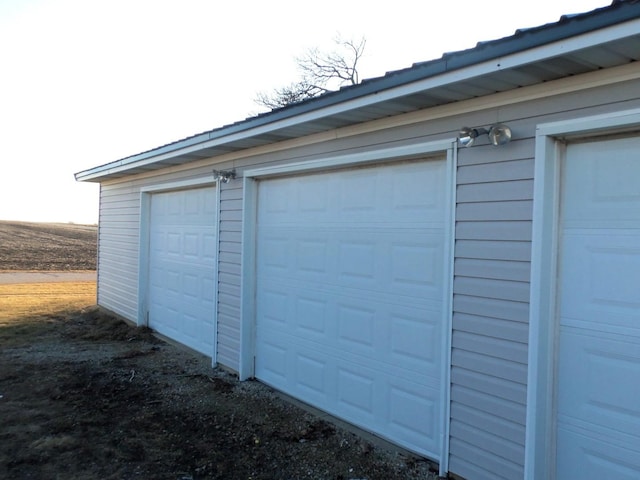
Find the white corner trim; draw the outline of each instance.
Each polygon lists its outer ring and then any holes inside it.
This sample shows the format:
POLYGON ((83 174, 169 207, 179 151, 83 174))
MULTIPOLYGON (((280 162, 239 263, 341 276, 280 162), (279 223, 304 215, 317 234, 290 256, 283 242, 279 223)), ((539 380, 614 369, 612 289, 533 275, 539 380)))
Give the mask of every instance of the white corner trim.
POLYGON ((221 191, 220 184, 215 184, 215 227, 214 227, 216 247, 215 252, 215 265, 213 275, 213 303, 214 307, 213 316, 213 334, 212 367, 216 367, 217 362, 218 329, 219 303, 219 295, 220 253, 220 229, 221 191))
POLYGON ((175 181, 162 183, 143 186, 140 190, 143 193, 156 193, 166 191, 168 191, 195 188, 215 185, 215 181, 212 172, 211 177, 202 177, 185 180, 175 181))
POLYGON ((241 301, 240 324, 240 345, 238 375, 240 380, 245 380, 253 377, 255 373, 255 323, 256 267, 255 263, 256 247, 257 191, 257 183, 253 178, 244 176, 243 183, 242 242, 241 259, 241 301))
POLYGON ((448 475, 450 443, 450 408, 452 348, 451 350, 452 338, 453 297, 454 265, 456 189, 457 155, 457 141, 454 140, 447 150, 446 171, 446 183, 448 190, 448 200, 446 216, 447 222, 446 231, 449 241, 445 242, 444 261, 444 275, 449 280, 445 284, 443 295, 443 320, 445 333, 444 338, 443 350, 445 358, 442 364, 441 375, 443 387, 441 399, 443 408, 441 423, 441 458, 439 464, 439 475, 444 478, 448 475))
POLYGON ((557 136, 586 135, 594 133, 607 133, 618 128, 625 129, 633 127, 640 123, 640 109, 633 109, 623 111, 598 115, 582 118, 566 120, 542 124, 537 127, 537 136, 557 136))
POLYGON ((303 162, 298 162, 275 166, 245 170, 243 177, 266 177, 275 175, 302 172, 310 172, 329 168, 387 161, 415 157, 426 154, 442 152, 447 152, 457 140, 449 138, 444 140, 435 141, 368 151, 303 162))
POLYGON ((640 128, 640 108, 538 125, 536 135, 533 213, 529 333, 528 376, 525 449, 525 480, 555 479, 555 430, 554 405, 557 315, 557 281, 559 229, 560 225, 560 172, 565 150, 564 138, 574 136, 587 137, 609 134, 640 128))
POLYGON ((150 245, 149 241, 150 231, 150 212, 151 198, 150 193, 140 192, 140 213, 138 255, 138 305, 137 326, 148 326, 148 320, 147 316, 148 306, 149 263, 149 249, 150 245))

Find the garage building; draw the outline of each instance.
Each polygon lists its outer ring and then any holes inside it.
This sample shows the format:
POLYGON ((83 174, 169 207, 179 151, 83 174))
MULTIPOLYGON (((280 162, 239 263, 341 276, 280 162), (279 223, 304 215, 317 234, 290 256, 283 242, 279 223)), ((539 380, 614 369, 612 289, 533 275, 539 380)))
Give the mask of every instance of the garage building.
POLYGON ((467 479, 640 478, 640 244, 640 2, 619 0, 609 6, 521 32, 397 72, 75 174, 78 181, 100 182, 98 305, 132 321, 150 327, 208 356, 245 379, 251 377, 439 463, 442 475, 449 471, 467 479))

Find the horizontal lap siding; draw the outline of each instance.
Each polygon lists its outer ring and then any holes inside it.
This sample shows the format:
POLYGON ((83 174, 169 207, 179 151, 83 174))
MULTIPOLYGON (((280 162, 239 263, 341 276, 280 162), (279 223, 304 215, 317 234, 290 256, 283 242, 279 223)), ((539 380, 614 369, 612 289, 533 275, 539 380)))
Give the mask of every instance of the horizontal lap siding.
POLYGON ((458 151, 456 225, 456 244, 454 270, 454 305, 452 343, 450 453, 450 471, 469 478, 521 478, 523 474, 527 370, 528 314, 534 162, 533 158, 534 142, 530 138, 517 140, 500 148, 484 145, 458 151))
POLYGON ((138 309, 137 305, 138 295, 138 255, 140 211, 140 193, 128 184, 110 185, 101 184, 100 193, 99 248, 98 259, 98 304, 116 313, 133 322, 137 321, 138 309))
MULTIPOLYGON (((536 125, 542 123, 639 107, 640 82, 629 82, 612 88, 602 88, 500 108, 500 120, 512 127, 514 140, 507 145, 497 148, 486 144, 486 137, 480 139, 476 146, 458 150, 457 189, 451 380, 450 471, 472 480, 518 479, 524 476, 524 463, 528 344, 528 330, 535 137, 536 125)), ((495 122, 496 111, 472 116, 459 124, 488 125, 495 122)))
POLYGON ((241 259, 240 255, 242 223, 242 192, 241 181, 221 185, 220 196, 220 241, 219 264, 218 356, 218 362, 237 371, 239 367, 240 329, 240 309, 241 259))

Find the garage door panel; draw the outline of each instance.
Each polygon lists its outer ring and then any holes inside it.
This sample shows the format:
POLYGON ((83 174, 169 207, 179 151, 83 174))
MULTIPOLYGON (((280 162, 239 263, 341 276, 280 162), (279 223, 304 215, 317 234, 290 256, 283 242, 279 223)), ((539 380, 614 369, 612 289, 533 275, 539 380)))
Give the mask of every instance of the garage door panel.
POLYGON ((615 441, 616 439, 605 436, 594 438, 590 435, 585 435, 585 431, 578 428, 561 428, 558 433, 558 470, 564 472, 571 472, 571 477, 564 478, 598 479, 637 480, 640 469, 640 457, 637 452, 620 443, 615 441))
POLYGON ((416 384, 410 381, 399 379, 392 379, 390 383, 388 394, 391 407, 389 411, 389 424, 396 437, 405 439, 406 444, 422 444, 428 451, 438 451, 438 440, 437 435, 442 418, 441 417, 442 412, 440 406, 439 389, 422 387, 417 388, 416 384))
POLYGON ((616 231, 605 229, 596 234, 571 231, 565 234, 563 251, 564 267, 562 289, 565 300, 562 305, 562 315, 567 318, 580 319, 586 322, 594 322, 598 325, 610 325, 615 328, 626 327, 637 330, 636 334, 640 334, 640 296, 638 292, 640 281, 640 231, 625 231, 623 235, 616 231))
POLYGON ((437 460, 440 456, 443 341, 444 252, 446 213, 444 160, 433 160, 261 181, 258 185, 257 243, 256 252, 256 376, 267 383, 327 411, 437 460))
POLYGON ((380 168, 324 173, 308 176, 276 179, 261 182, 258 198, 261 210, 268 214, 267 224, 282 226, 309 222, 355 224, 396 222, 410 225, 417 221, 428 222, 434 218, 441 222, 445 204, 446 174, 443 161, 433 161, 398 165, 395 172, 387 168, 380 168))
POLYGON ((384 298, 375 300, 363 295, 357 296, 339 289, 324 291, 316 289, 310 284, 307 288, 295 283, 283 284, 279 291, 273 283, 259 291, 258 302, 263 305, 258 335, 268 332, 314 341, 325 346, 336 345, 368 359, 380 359, 389 363, 400 363, 407 369, 435 377, 440 376, 442 328, 442 312, 436 304, 418 308, 414 305, 406 305, 391 297, 392 302, 385 302, 384 298))
POLYGON ((262 350, 257 353, 263 358, 261 379, 275 387, 286 391, 295 388, 295 396, 306 402, 320 407, 366 429, 384 431, 398 443, 413 449, 420 445, 422 451, 432 453, 438 452, 437 435, 441 419, 440 397, 441 389, 439 382, 426 376, 410 375, 400 368, 391 368, 381 362, 367 362, 343 350, 316 349, 316 345, 299 341, 295 349, 288 347, 289 342, 280 336, 265 338, 262 350))
POLYGON ((335 395, 335 385, 332 384, 332 373, 335 368, 335 360, 326 356, 323 351, 308 348, 303 350, 293 349, 288 350, 290 353, 292 369, 290 378, 297 389, 304 394, 304 399, 314 404, 329 402, 331 396, 335 395))
MULTIPOLYGON (((335 361, 341 366, 351 367, 359 372, 368 371, 384 376, 386 382, 390 381, 395 378, 402 379, 416 385, 432 388, 439 388, 439 378, 431 376, 424 372, 408 370, 404 365, 391 364, 380 358, 369 358, 343 348, 338 345, 325 345, 311 340, 280 332, 261 332, 260 337, 260 344, 257 351, 258 356, 273 354, 274 362, 267 362, 268 355, 259 360, 260 366, 272 363, 271 369, 282 377, 293 379, 297 370, 296 366, 299 356, 312 355, 326 362, 332 369, 335 361), (287 362, 282 369, 281 361, 286 357, 287 362)), ((332 376, 336 373, 332 370, 332 376)))
POLYGON ((559 368, 559 374, 564 383, 563 387, 559 392, 559 404, 558 415, 564 417, 565 421, 575 420, 589 422, 624 433, 633 434, 640 432, 640 358, 640 339, 630 340, 625 336, 610 335, 606 338, 601 335, 585 335, 581 329, 563 328, 560 348, 564 351, 559 368), (612 381, 612 375, 625 381, 612 381))
POLYGON ((266 382, 275 385, 285 385, 289 382, 287 364, 290 364, 287 360, 287 349, 278 338, 271 339, 262 337, 255 356, 260 357, 260 378, 266 382))
POLYGON ((258 249, 258 256, 264 258, 259 275, 272 281, 279 278, 313 282, 325 286, 360 289, 388 294, 408 296, 440 302, 443 294, 441 275, 444 263, 443 228, 426 231, 419 229, 404 231, 391 224, 387 229, 330 229, 318 227, 318 231, 310 232, 300 229, 281 229, 261 228, 261 244, 258 249))
MULTIPOLYGON (((331 300, 333 305, 338 297, 346 299, 350 298, 355 301, 359 300, 376 303, 376 305, 389 304, 399 308, 409 306, 425 310, 437 311, 441 317, 441 302, 436 298, 421 298, 408 295, 402 296, 393 292, 391 288, 386 291, 374 289, 361 289, 346 286, 320 283, 314 283, 314 281, 290 279, 283 277, 277 277, 259 276, 257 280, 259 290, 262 286, 264 291, 258 291, 257 298, 261 300, 264 294, 264 300, 270 302, 266 305, 274 309, 274 316, 276 311, 284 313, 284 305, 278 307, 277 302, 282 301, 289 304, 289 312, 294 300, 284 300, 291 294, 297 297, 298 291, 307 299, 312 301, 325 302, 331 300)), ((424 313, 423 318, 429 319, 430 315, 424 313)))
POLYGON ((211 187, 197 189, 157 193, 151 195, 149 235, 149 282, 148 286, 149 326, 163 334, 208 355, 212 355, 215 332, 214 319, 215 282, 214 278, 217 246, 215 230, 215 190, 211 187))
POLYGON ((412 369, 435 377, 439 375, 437 371, 441 365, 442 348, 441 343, 443 334, 441 312, 435 309, 430 311, 426 310, 416 310, 405 307, 403 308, 396 308, 390 313, 389 352, 389 361, 401 363, 412 369))
POLYGON ((601 227, 612 226, 623 228, 628 225, 636 226, 640 218, 640 193, 637 182, 638 156, 640 141, 637 137, 631 138, 571 145, 571 155, 580 161, 567 161, 565 168, 565 180, 567 187, 563 196, 563 201, 566 206, 565 213, 565 224, 570 227, 586 223, 592 228, 594 224, 601 227), (615 162, 615 168, 611 167, 615 162))
POLYGON ((567 149, 562 182, 559 333, 556 385, 557 444, 557 478, 640 478, 640 332, 640 143, 639 137, 571 145, 567 149))

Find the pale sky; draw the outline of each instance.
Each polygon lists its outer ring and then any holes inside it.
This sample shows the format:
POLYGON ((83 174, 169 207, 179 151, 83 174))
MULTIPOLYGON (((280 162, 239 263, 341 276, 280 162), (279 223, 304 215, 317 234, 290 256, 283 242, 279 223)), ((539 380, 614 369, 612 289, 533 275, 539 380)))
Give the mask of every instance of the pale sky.
POLYGON ((476 0, 442 1, 397 0, 381 2, 369 0, 325 0, 319 3, 297 0, 173 0, 0 0, 0 220, 46 221, 96 223, 98 218, 98 185, 75 182, 72 174, 243 119, 262 110, 253 101, 258 91, 267 91, 297 79, 294 58, 313 46, 329 50, 337 33, 344 38, 366 38, 367 45, 359 70, 361 78, 371 78, 455 51, 472 47, 478 42, 510 36, 518 29, 557 21, 562 14, 583 12, 611 4, 611 0, 495 0, 481 3, 476 0))

